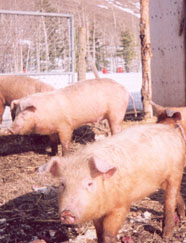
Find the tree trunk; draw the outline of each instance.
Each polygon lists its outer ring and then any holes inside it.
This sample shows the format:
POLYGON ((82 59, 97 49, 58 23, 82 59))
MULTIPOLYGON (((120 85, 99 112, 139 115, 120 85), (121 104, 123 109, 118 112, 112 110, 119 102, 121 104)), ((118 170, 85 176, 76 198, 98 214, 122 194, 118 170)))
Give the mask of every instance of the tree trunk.
MULTIPOLYGON (((99 78, 98 71, 95 64, 95 53, 94 44, 92 47, 93 51, 92 52, 92 56, 91 53, 90 46, 89 35, 89 31, 88 20, 87 23, 87 61, 88 67, 90 67, 95 76, 96 80, 97 79, 99 78)), ((95 42, 93 38, 93 43, 95 42)), ((94 33, 94 30, 93 31, 94 33)), ((94 38, 94 35, 93 36, 94 38)))
POLYGON ((85 61, 86 55, 86 28, 84 27, 80 27, 79 36, 79 52, 78 69, 78 80, 82 80, 86 79, 86 59, 85 61))
POLYGON ((150 34, 149 10, 149 0, 140 0, 141 8, 140 30, 141 48, 142 68, 142 88, 141 92, 143 104, 144 113, 145 119, 151 118, 152 116, 152 107, 150 103, 150 100, 152 100, 152 93, 151 72, 151 59, 152 55, 151 51, 150 34))
POLYGON ((41 16, 41 19, 43 27, 44 38, 45 44, 45 55, 46 61, 45 59, 46 68, 47 73, 49 70, 49 52, 48 41, 48 37, 46 27, 45 20, 43 16, 41 16))
POLYGON ((20 55, 20 70, 19 71, 23 72, 23 48, 21 44, 19 45, 20 55))
POLYGON ((94 74, 95 78, 98 79, 100 78, 98 72, 97 68, 96 67, 95 62, 94 62, 92 57, 89 52, 88 57, 87 59, 89 60, 87 60, 89 65, 91 69, 94 74))
POLYGON ((93 26, 92 41, 92 56, 94 64, 96 60, 96 35, 95 31, 96 33, 95 28, 95 21, 94 19, 93 26))
POLYGON ((40 44, 38 40, 36 38, 36 58, 37 68, 37 72, 40 73, 41 71, 40 66, 41 68, 40 59, 40 44))

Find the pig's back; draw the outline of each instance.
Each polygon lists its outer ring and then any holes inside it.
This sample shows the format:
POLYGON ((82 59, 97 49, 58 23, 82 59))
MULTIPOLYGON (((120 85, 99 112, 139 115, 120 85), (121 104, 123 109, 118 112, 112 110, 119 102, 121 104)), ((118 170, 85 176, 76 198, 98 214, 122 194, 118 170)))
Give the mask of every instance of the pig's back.
POLYGON ((176 150, 176 144, 180 147, 181 147, 185 146, 183 138, 180 133, 178 129, 172 128, 167 125, 159 124, 147 124, 145 125, 138 125, 132 126, 123 130, 120 134, 115 135, 115 136, 108 139, 108 144, 114 144, 118 145, 120 149, 131 155, 131 157, 139 155, 141 156, 143 151, 143 154, 148 154, 148 150, 158 149, 157 150, 153 152, 157 152, 162 150, 166 151, 170 148, 175 148, 176 150))
POLYGON ((185 142, 182 136, 177 129, 172 128, 167 125, 159 124, 148 124, 146 125, 141 125, 133 126, 123 130, 122 132, 106 139, 98 142, 88 148, 88 153, 94 153, 98 156, 107 158, 107 160, 114 164, 123 170, 128 170, 127 174, 128 173, 133 173, 143 166, 145 171, 146 168, 148 172, 152 167, 154 171, 162 168, 162 172, 166 168, 170 168, 173 166, 180 167, 178 166, 183 166, 183 162, 181 158, 185 155, 185 142))
POLYGON ((128 93, 125 88, 121 85, 110 79, 91 79, 93 80, 80 81, 72 85, 58 91, 65 96, 68 101, 68 107, 69 117, 71 117, 75 128, 85 123, 92 122, 96 122, 108 117, 110 112, 115 112, 115 113, 119 112, 124 111, 128 104, 128 93))
POLYGON ((99 96, 99 94, 105 95, 109 94, 110 95, 116 95, 118 94, 113 92, 117 91, 119 96, 121 92, 122 93, 126 94, 127 93, 126 89, 122 85, 111 79, 103 78, 101 79, 92 79, 79 81, 76 83, 66 87, 63 89, 62 89, 68 97, 72 97, 72 95, 78 98, 79 95, 86 95, 85 98, 88 98, 94 96, 98 98, 99 96))
POLYGON ((49 91, 55 89, 53 87, 40 81, 29 77, 21 76, 3 76, 1 77, 0 78, 0 91, 2 96, 4 97, 6 105, 10 105, 11 101, 15 99, 19 99, 28 95, 33 94, 39 92, 49 91))
MULTIPOLYGON (((119 196, 123 191, 125 196, 129 197, 133 200, 138 200, 152 193, 161 186, 161 184, 165 182, 167 178, 174 177, 175 180, 181 176, 183 171, 185 158, 185 142, 178 130, 165 125, 152 124, 154 125, 140 125, 125 129, 123 132, 96 143, 88 148, 86 152, 90 158, 95 156, 113 165, 117 168, 117 171, 113 177, 106 182, 109 184, 108 188, 115 188, 115 192, 117 191, 119 196)), ((110 190, 109 192, 110 196, 112 196, 110 190)))

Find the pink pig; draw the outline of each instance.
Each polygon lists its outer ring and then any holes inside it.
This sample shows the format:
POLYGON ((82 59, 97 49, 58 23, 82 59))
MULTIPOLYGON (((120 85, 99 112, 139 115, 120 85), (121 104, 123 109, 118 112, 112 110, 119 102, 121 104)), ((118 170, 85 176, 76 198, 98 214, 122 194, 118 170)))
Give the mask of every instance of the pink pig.
POLYGON ((180 193, 180 187, 185 159, 185 142, 183 137, 179 130, 163 124, 148 124, 128 127, 120 133, 97 142, 87 145, 70 155, 62 157, 53 157, 50 161, 39 168, 40 173, 48 172, 60 178, 59 195, 59 213, 62 223, 67 224, 79 224, 93 219, 96 230, 99 243, 112 243, 116 242, 116 236, 118 231, 122 225, 130 209, 132 203, 145 197, 156 191, 159 187, 165 191, 165 203, 163 225, 163 236, 166 238, 171 238, 174 227, 174 218, 176 208, 180 218, 185 218, 185 208, 184 201, 180 193))
MULTIPOLYGON (((30 77, 24 76, 17 76, 11 75, 9 76, 0 76, 0 123, 2 122, 2 118, 5 107, 6 106, 10 106, 11 102, 16 99, 19 99, 28 95, 35 93, 41 92, 54 90, 55 89, 51 86, 45 83, 30 77)), ((15 110, 12 110, 11 114, 12 116, 13 121, 15 117, 15 110)))
POLYGON ((110 79, 93 79, 91 80, 80 81, 63 89, 56 90, 56 91, 37 94, 32 95, 28 97, 13 101, 11 105, 11 109, 16 109, 16 118, 12 125, 11 129, 10 129, 13 134, 27 134, 36 133, 50 136, 53 146, 52 153, 57 154, 57 145, 56 138, 58 134, 64 152, 68 151, 73 131, 75 129, 84 124, 91 122, 97 122, 105 118, 108 120, 112 134, 116 134, 122 130, 122 124, 128 104, 129 94, 123 86, 110 79))

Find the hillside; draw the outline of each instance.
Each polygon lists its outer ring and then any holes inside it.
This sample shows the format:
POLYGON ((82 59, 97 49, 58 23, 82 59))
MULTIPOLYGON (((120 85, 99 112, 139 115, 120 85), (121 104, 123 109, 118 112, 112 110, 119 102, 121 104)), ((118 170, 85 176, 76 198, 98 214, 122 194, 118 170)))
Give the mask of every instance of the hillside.
POLYGON ((26 0, 21 0, 17 1, 11 0, 0 0, 0 9, 4 10, 29 11, 37 11, 65 13, 72 13, 75 17, 75 21, 77 25, 81 25, 83 20, 90 23, 94 21, 97 22, 98 28, 103 29, 107 29, 108 32, 112 33, 112 28, 119 29, 129 29, 136 34, 137 31, 139 31, 139 19, 140 5, 139 0, 92 0, 94 1, 86 0, 38 0, 34 1, 26 0))
MULTIPOLYGON (((63 5, 59 7, 58 11, 72 13, 75 17, 76 31, 80 26, 85 25, 90 33, 95 29, 96 34, 100 40, 103 46, 107 46, 107 55, 112 57, 116 54, 116 50, 121 44, 121 32, 128 30, 134 37, 135 60, 131 66, 130 71, 139 71, 141 58, 140 55, 139 22, 140 18, 140 5, 138 0, 131 0, 133 1, 125 0, 96 0, 92 1, 84 0, 81 1, 73 0, 72 1, 64 0, 63 5)), ((120 63, 121 62, 115 59, 112 62, 120 63)), ((116 68, 110 67, 113 71, 116 68)))
POLYGON ((107 29, 107 33, 113 33, 113 29, 114 30, 122 31, 120 30, 128 29, 132 31, 137 38, 139 30, 140 7, 139 0, 96 0, 92 1, 86 0, 79 1, 81 0, 64 0, 62 5, 58 4, 58 11, 62 12, 66 12, 74 14, 76 23, 81 26, 84 17, 84 21, 89 21, 89 23, 95 21, 97 24, 97 28, 103 30, 107 29))

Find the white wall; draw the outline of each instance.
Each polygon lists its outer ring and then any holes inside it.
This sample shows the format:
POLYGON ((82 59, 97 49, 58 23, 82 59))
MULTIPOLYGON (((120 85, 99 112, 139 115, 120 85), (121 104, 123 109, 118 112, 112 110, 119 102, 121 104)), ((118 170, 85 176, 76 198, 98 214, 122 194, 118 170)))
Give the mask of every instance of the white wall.
POLYGON ((154 101, 162 105, 173 106, 184 106, 185 104, 185 57, 184 36, 184 32, 180 36, 180 27, 183 16, 184 4, 184 0, 150 0, 150 19, 151 31, 152 57, 152 96, 154 101))

